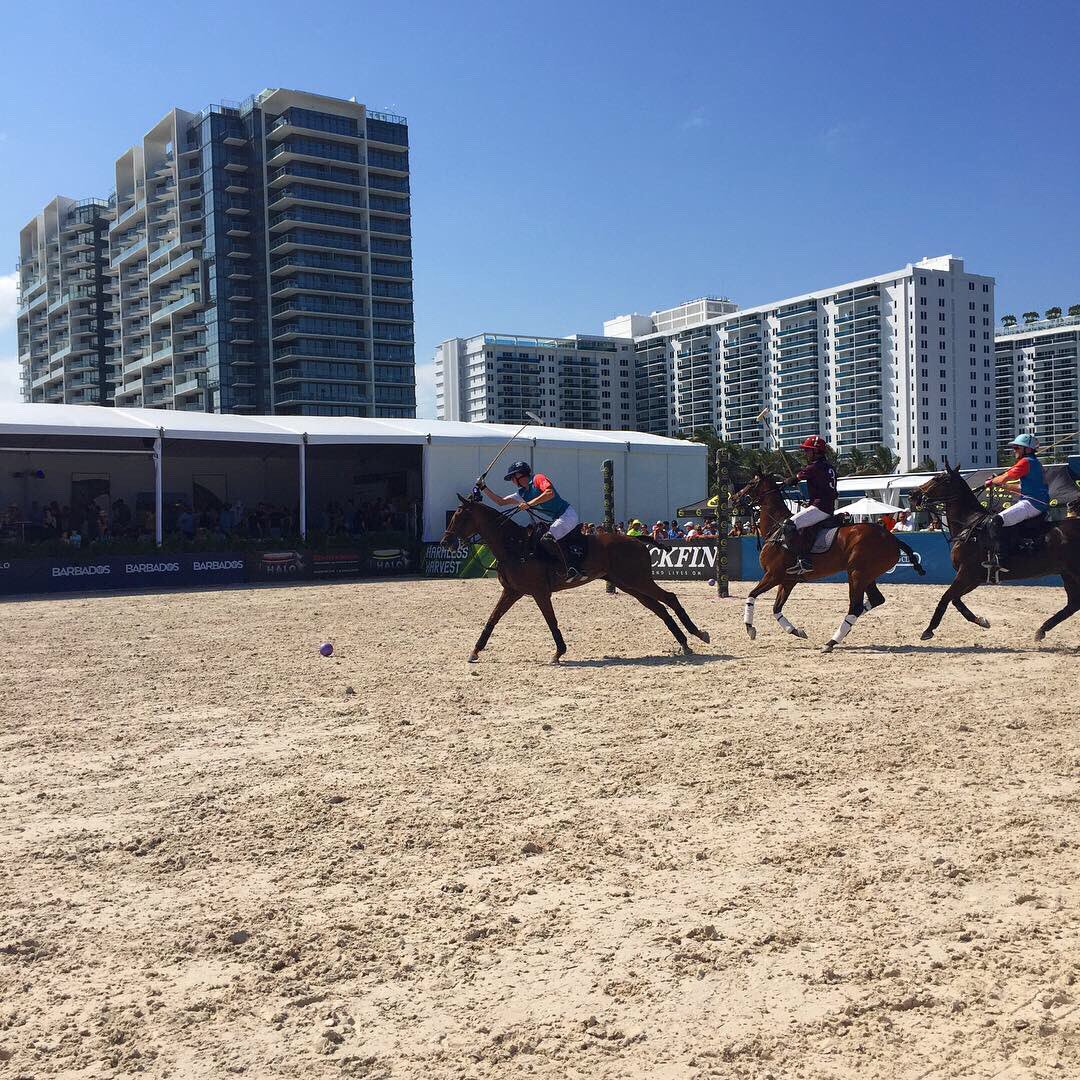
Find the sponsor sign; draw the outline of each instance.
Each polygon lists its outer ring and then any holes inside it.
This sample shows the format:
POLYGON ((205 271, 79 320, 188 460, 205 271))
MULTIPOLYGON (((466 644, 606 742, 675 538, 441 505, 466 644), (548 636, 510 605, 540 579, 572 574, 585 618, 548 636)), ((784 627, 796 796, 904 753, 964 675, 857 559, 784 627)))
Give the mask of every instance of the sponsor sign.
POLYGON ((76 562, 66 559, 0 560, 0 595, 30 593, 133 588, 152 586, 177 587, 235 583, 247 580, 244 556, 235 554, 173 554, 160 556, 134 556, 102 558, 92 562, 76 562))
POLYGON ((409 552, 402 548, 374 549, 368 556, 366 562, 367 571, 379 576, 393 574, 408 573, 412 568, 412 562, 409 552))
POLYGON ((317 578, 345 576, 357 576, 364 572, 362 552, 357 551, 335 551, 331 552, 313 552, 310 557, 312 575, 317 578))
POLYGON ((653 577, 658 580, 708 580, 716 578, 721 567, 726 567, 729 577, 736 576, 731 550, 718 554, 716 539, 703 538, 699 540, 667 541, 670 551, 650 547, 653 577))
POLYGON ((309 576, 308 567, 304 554, 295 550, 285 550, 248 553, 246 557, 247 577, 249 581, 263 581, 300 580, 309 576))
POLYGON ((437 543, 426 544, 424 555, 423 573, 428 576, 466 578, 484 576, 494 560, 486 546, 477 544, 462 544, 457 548, 437 543))

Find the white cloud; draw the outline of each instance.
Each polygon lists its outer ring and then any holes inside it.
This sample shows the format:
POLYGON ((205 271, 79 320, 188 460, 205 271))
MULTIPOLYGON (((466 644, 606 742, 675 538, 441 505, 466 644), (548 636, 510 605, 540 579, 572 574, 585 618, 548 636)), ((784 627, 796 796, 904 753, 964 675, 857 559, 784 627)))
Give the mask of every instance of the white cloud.
POLYGON ((704 107, 699 106, 693 110, 687 118, 680 125, 683 130, 689 130, 701 128, 707 125, 707 120, 704 107))
POLYGON ((21 401, 21 396, 17 358, 16 327, 17 291, 18 272, 0 275, 0 401, 21 401))
POLYGON ((839 121, 824 130, 819 136, 820 143, 827 149, 837 148, 851 141, 857 134, 859 130, 859 125, 853 122, 839 121))

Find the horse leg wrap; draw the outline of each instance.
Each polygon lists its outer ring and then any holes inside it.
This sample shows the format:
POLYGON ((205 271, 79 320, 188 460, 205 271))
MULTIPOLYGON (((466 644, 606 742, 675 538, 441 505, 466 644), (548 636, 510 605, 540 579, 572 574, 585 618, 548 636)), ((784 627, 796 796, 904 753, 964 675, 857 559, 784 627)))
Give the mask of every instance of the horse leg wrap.
POLYGON ((745 603, 744 610, 744 623, 748 626, 752 626, 754 621, 755 598, 748 597, 745 603))
POLYGON ((833 636, 833 640, 837 645, 843 640, 854 625, 859 616, 849 613, 844 619, 833 636))
POLYGON ((776 612, 775 615, 776 620, 781 628, 786 632, 793 635, 796 631, 795 626, 780 612, 776 612))

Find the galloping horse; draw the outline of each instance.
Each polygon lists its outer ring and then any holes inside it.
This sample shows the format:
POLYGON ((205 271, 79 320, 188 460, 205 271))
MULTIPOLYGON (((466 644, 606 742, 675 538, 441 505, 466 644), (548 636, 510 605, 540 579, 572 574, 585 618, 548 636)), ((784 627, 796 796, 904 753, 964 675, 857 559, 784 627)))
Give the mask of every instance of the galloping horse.
POLYGON ((759 508, 756 531, 763 544, 759 553, 764 575, 748 595, 744 612, 746 631, 752 641, 757 635, 753 622, 756 597, 778 586, 772 613, 783 630, 799 638, 806 638, 806 633, 792 624, 782 613, 787 598, 799 580, 818 580, 846 570, 849 583, 849 608, 847 614, 822 651, 829 652, 842 641, 860 615, 886 602, 876 583, 877 578, 896 564, 902 552, 907 554, 918 574, 924 573, 913 550, 879 525, 861 524, 841 526, 829 550, 814 556, 811 573, 797 577, 787 573, 791 563, 790 553, 780 544, 780 528, 791 516, 776 477, 758 473, 735 497, 735 506, 743 511, 759 508))
MULTIPOLYGON (((910 493, 910 504, 913 510, 943 509, 952 543, 951 560, 957 572, 953 582, 942 596, 920 640, 931 640, 950 602, 967 620, 988 629, 989 621, 972 613, 962 601, 962 597, 987 581, 986 563, 988 551, 981 526, 990 516, 957 468, 949 467, 946 461, 946 469, 910 493)), ((1010 533, 1025 534, 1037 543, 1033 551, 1014 550, 1001 556, 1000 569, 1012 580, 1058 574, 1062 577, 1067 596, 1067 605, 1042 623, 1035 635, 1035 641, 1042 641, 1048 631, 1080 609, 1080 519, 1068 518, 1055 524, 1039 524, 1033 532, 1019 525, 1003 531, 1007 541, 1010 533)))
POLYGON ((557 665, 567 650, 551 602, 552 593, 600 579, 610 582, 660 617, 679 643, 685 656, 692 653, 686 637, 665 606, 670 607, 690 633, 708 644, 710 635, 694 625, 674 593, 662 589, 653 580, 647 542, 620 534, 592 533, 587 538, 585 557, 577 563, 583 576, 568 585, 562 566, 541 559, 531 548, 529 530, 511 521, 509 515, 459 495, 460 506, 455 512, 442 539, 443 544, 460 543, 478 534, 497 559, 498 575, 503 591, 468 659, 475 664, 498 622, 523 595, 531 595, 544 616, 555 642, 556 650, 552 663, 557 665))

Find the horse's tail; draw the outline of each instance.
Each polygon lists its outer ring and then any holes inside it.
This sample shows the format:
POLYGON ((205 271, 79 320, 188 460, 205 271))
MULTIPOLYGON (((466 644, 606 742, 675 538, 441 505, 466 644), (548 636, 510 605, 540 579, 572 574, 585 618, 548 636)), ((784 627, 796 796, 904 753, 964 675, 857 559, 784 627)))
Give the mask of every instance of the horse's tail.
POLYGON ((908 557, 910 563, 914 568, 918 576, 925 576, 926 572, 921 563, 921 557, 907 544, 892 533, 893 538, 898 545, 902 553, 908 557))

